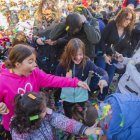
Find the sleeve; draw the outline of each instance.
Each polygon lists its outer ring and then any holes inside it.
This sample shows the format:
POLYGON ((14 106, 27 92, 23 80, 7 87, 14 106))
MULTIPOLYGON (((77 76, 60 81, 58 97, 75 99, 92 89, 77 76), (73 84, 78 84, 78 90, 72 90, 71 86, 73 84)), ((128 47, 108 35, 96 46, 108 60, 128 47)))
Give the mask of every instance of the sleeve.
POLYGON ((84 134, 85 131, 87 127, 83 125, 83 124, 72 119, 70 119, 63 115, 58 113, 53 112, 52 116, 51 117, 50 122, 53 127, 58 128, 65 131, 73 134, 78 135, 84 134))
POLYGON ((60 38, 60 36, 66 32, 65 30, 66 24, 65 26, 65 21, 63 22, 61 22, 55 26, 55 28, 51 30, 50 35, 50 39, 53 40, 58 40, 56 39, 60 38))
POLYGON ((55 75, 59 76, 63 76, 61 75, 65 76, 67 74, 63 72, 66 71, 63 69, 65 68, 60 65, 62 64, 60 64, 59 63, 56 69, 55 75))
POLYGON ((125 65, 129 64, 127 63, 133 58, 130 58, 124 57, 123 63, 122 61, 121 64, 125 65))
POLYGON ((108 82, 109 78, 107 72, 103 69, 97 66, 92 62, 91 63, 92 69, 96 75, 100 77, 100 79, 105 80, 108 82))
POLYGON ((57 45, 61 45, 65 46, 68 42, 68 36, 67 35, 63 37, 58 39, 57 41, 57 45))
MULTIPOLYGON (((4 98, 4 91, 5 87, 1 84, 0 87, 0 102, 3 102, 4 98)), ((0 80, 0 83, 2 83, 4 80, 2 80, 4 79, 0 80)))
POLYGON ((107 41, 110 35, 110 33, 112 29, 112 23, 109 23, 104 29, 102 33, 100 43, 99 41, 99 46, 102 52, 105 53, 106 53, 106 52, 108 48, 106 47, 107 41))
POLYGON ((38 82, 40 86, 40 88, 47 87, 77 87, 79 80, 76 78, 70 78, 57 76, 49 74, 47 74, 41 70, 37 68, 36 70, 37 72, 35 76, 39 77, 38 78, 38 82))
POLYGON ((122 6, 122 8, 125 8, 127 5, 127 1, 129 0, 124 0, 122 6))
POLYGON ((84 24, 84 30, 86 34, 87 38, 89 41, 90 42, 93 44, 97 44, 99 41, 101 37, 99 27, 98 21, 94 19, 93 18, 92 23, 89 23, 87 20, 84 24))

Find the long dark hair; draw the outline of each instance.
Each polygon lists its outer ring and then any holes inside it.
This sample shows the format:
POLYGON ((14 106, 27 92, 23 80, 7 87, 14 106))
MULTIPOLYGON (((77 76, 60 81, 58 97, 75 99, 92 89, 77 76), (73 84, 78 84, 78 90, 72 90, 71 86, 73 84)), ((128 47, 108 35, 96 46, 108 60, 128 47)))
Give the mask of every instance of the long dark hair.
POLYGON ((117 15, 115 20, 117 25, 117 26, 121 26, 121 24, 125 21, 123 20, 127 18, 126 17, 129 15, 127 14, 132 14, 132 19, 130 23, 126 29, 130 32, 131 32, 134 26, 135 21, 136 17, 135 12, 130 8, 126 8, 128 7, 125 8, 121 10, 120 11, 117 15))
POLYGON ((15 97, 14 102, 15 115, 12 120, 11 123, 11 129, 15 129, 17 133, 29 133, 33 131, 34 130, 38 129, 40 127, 42 118, 41 119, 40 115, 46 107, 47 102, 46 100, 46 96, 41 92, 37 93, 31 92, 27 92, 29 93, 26 93, 22 96, 21 94, 17 94, 15 97), (31 121, 30 118, 32 116, 34 116, 37 115, 40 117, 38 119, 31 121), (35 99, 29 97, 29 95, 35 97, 35 99))

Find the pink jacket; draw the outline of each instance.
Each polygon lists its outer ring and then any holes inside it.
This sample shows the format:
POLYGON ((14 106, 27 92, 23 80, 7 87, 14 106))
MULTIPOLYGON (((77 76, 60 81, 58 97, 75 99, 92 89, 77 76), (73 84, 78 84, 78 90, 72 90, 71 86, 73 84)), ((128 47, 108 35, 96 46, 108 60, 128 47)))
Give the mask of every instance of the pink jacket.
POLYGON ((28 76, 19 76, 9 71, 11 70, 7 69, 2 69, 0 77, 0 102, 4 102, 7 106, 10 111, 7 115, 3 115, 3 124, 5 129, 9 131, 9 123, 11 118, 14 113, 13 101, 16 94, 23 94, 26 92, 32 91, 37 92, 43 87, 77 87, 78 82, 79 80, 75 78, 68 78, 55 76, 48 74, 45 73, 41 70, 37 68, 28 76))

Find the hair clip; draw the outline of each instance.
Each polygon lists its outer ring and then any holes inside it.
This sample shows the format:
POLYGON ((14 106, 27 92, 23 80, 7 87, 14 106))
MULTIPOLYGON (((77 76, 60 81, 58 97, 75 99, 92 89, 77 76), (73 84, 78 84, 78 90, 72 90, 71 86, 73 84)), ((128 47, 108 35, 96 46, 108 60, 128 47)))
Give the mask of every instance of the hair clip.
POLYGON ((95 107, 98 112, 99 108, 97 104, 95 104, 95 107))
POLYGON ((39 119, 39 115, 36 115, 29 117, 30 121, 33 121, 39 119))
POLYGON ((36 97, 30 93, 29 95, 28 93, 28 97, 29 97, 34 100, 36 99, 36 97))

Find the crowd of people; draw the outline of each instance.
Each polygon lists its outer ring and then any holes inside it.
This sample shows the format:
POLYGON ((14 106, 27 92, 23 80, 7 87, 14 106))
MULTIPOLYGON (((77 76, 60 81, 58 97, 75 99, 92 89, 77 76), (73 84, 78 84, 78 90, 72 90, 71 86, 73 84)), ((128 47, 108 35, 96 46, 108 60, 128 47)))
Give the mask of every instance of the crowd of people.
POLYGON ((139 140, 140 136, 139 132, 140 128, 140 113, 139 109, 140 103, 140 85, 139 87, 140 57, 140 1, 136 0, 113 1, 104 3, 101 1, 75 0, 71 1, 39 0, 18 0, 17 2, 11 1, 0 0, 0 140, 74 140, 139 140), (112 85, 113 79, 117 74, 117 82, 114 89, 110 90, 112 85))

